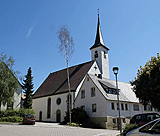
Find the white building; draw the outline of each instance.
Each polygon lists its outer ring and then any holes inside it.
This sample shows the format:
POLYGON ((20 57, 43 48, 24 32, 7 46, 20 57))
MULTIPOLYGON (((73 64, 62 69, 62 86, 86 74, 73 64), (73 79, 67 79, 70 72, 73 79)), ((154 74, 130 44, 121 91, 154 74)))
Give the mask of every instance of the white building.
MULTIPOLYGON (((110 79, 109 74, 109 69, 108 52, 109 50, 104 44, 100 27, 99 14, 98 17, 97 32, 96 36, 95 43, 90 49, 91 51, 92 61, 77 65, 69 68, 70 74, 71 89, 72 103, 72 107, 83 107, 93 122, 94 122, 105 128, 112 128, 117 127, 118 119, 118 114, 117 99, 115 81, 110 79)), ((68 109, 68 94, 67 77, 67 73, 65 69, 52 73, 49 75, 38 89, 34 95, 33 104, 33 108, 36 113, 36 120, 43 121, 62 122, 64 119, 65 113, 68 109)), ((124 126, 134 114, 146 112, 144 111, 144 107, 140 104, 138 99, 136 98, 135 94, 132 90, 132 86, 128 83, 118 82, 118 88, 120 92, 119 96, 120 98, 120 106, 122 122, 124 126)), ((149 112, 152 112, 152 109, 150 107, 149 112)))

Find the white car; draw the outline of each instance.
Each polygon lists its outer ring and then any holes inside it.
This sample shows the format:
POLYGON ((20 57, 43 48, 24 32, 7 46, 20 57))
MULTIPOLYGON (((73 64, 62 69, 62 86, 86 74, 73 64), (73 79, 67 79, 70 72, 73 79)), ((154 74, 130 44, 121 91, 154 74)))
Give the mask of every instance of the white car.
POLYGON ((158 136, 160 136, 160 118, 157 119, 152 121, 142 126, 127 133, 126 136, 155 136, 153 135, 158 136))

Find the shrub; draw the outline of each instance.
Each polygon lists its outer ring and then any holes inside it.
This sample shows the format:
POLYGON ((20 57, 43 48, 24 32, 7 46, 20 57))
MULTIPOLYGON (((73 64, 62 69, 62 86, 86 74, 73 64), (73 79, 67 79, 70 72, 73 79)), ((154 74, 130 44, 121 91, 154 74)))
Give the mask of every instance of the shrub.
POLYGON ((123 131, 124 132, 120 135, 122 136, 126 136, 127 133, 132 130, 137 128, 139 126, 136 124, 127 124, 123 131))
POLYGON ((36 113, 32 110, 34 109, 26 109, 22 108, 18 110, 11 110, 11 109, 3 111, 0 111, 0 118, 3 117, 16 116, 23 117, 24 114, 29 114, 27 113, 32 114, 36 115, 34 114, 36 113))
POLYGON ((28 109, 23 108, 19 109, 19 110, 17 114, 17 116, 23 117, 24 114, 34 114, 35 116, 35 113, 33 109, 28 109))
MULTIPOLYGON (((71 121, 77 124, 83 124, 89 117, 86 112, 87 111, 85 111, 81 108, 78 107, 71 110, 71 121)), ((64 118, 65 122, 64 120, 65 123, 69 122, 69 114, 70 113, 66 112, 66 116, 64 118)))
POLYGON ((11 116, 9 117, 2 117, 0 118, 0 122, 22 122, 23 121, 23 117, 11 116))

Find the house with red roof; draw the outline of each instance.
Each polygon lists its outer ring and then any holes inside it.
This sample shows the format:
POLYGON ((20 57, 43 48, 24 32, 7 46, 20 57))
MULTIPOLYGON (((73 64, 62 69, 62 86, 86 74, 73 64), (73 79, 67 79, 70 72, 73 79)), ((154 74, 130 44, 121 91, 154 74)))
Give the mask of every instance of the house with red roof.
MULTIPOLYGON (((120 106, 117 106, 117 98, 116 81, 110 79, 109 72, 109 61, 108 56, 109 48, 105 46, 102 35, 99 18, 99 13, 98 16, 98 21, 97 28, 96 37, 94 45, 90 48, 91 52, 92 59, 91 61, 76 65, 69 68, 71 89, 71 108, 82 107, 86 111, 92 121, 102 127, 107 128, 116 128, 118 125, 118 109, 120 108, 121 112, 122 125, 124 126, 134 114, 148 112, 154 112, 150 107, 144 108, 140 103, 134 92, 132 90, 132 86, 128 83, 118 81, 118 86, 120 102, 120 106)), ((33 108, 36 113, 36 120, 40 121, 59 122, 64 121, 65 112, 68 111, 68 90, 67 69, 62 69, 62 70, 51 73, 49 75, 40 86, 35 93, 33 99, 33 108)))

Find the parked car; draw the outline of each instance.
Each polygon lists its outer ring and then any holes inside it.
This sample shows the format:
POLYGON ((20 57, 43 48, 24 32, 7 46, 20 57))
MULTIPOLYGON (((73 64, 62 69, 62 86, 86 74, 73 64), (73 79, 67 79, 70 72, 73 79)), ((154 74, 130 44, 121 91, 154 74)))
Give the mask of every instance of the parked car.
POLYGON ((160 136, 160 118, 157 119, 152 121, 146 124, 145 124, 142 126, 127 133, 126 136, 151 136, 155 135, 156 136, 160 136))
POLYGON ((158 118, 160 118, 160 115, 157 113, 145 113, 143 114, 138 114, 134 115, 130 121, 130 124, 138 124, 136 125, 140 126, 149 122, 158 118))
POLYGON ((25 114, 23 118, 23 124, 33 124, 34 126, 35 122, 35 118, 34 114, 25 114))

